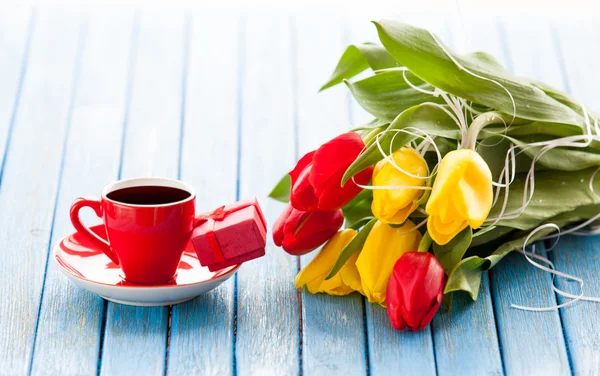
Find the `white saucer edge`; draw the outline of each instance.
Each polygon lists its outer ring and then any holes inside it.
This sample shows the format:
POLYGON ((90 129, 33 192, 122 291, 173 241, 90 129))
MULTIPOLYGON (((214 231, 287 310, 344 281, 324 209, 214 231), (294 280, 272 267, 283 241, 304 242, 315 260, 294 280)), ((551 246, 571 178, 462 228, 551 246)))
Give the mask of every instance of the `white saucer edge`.
POLYGON ((130 306, 149 307, 165 306, 169 306, 183 303, 192 300, 197 297, 187 298, 180 300, 169 302, 151 302, 153 303, 136 302, 114 299, 105 296, 99 295, 104 299, 112 302, 118 304, 126 305, 130 306))

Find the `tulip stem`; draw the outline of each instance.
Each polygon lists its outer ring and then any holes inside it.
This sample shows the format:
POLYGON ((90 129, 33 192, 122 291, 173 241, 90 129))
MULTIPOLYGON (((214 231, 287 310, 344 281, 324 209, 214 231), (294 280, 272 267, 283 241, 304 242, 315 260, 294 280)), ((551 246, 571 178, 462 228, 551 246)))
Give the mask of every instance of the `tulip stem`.
POLYGON ((476 143, 478 136, 482 129, 488 125, 493 124, 504 124, 506 127, 504 131, 510 126, 509 124, 512 120, 511 116, 506 115, 493 111, 491 112, 487 112, 480 115, 475 118, 469 127, 467 133, 466 137, 462 141, 461 148, 475 150, 476 143))
POLYGON ((429 234, 427 230, 423 236, 420 243, 419 244, 417 252, 428 252, 432 243, 432 239, 429 234))

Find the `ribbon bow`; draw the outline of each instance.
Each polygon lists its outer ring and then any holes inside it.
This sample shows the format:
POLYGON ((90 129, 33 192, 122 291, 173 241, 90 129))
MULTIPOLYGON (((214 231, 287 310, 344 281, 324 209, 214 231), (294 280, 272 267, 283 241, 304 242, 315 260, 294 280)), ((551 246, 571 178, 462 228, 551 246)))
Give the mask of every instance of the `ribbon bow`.
POLYGON ((206 222, 211 222, 210 228, 206 233, 206 238, 217 262, 223 262, 225 259, 214 231, 216 222, 224 220, 228 215, 242 209, 252 206, 257 207, 256 201, 253 201, 240 203, 239 205, 233 205, 226 209, 224 205, 214 210, 208 214, 202 214, 197 216, 195 220, 194 227, 196 227, 206 222))

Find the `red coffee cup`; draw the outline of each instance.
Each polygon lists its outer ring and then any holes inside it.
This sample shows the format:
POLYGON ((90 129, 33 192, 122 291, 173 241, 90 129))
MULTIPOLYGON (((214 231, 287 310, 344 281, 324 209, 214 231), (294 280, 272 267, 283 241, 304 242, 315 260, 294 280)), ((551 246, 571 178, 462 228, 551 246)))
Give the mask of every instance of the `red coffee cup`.
POLYGON ((173 280, 182 255, 193 229, 195 216, 195 193, 192 187, 180 181, 162 178, 134 178, 113 183, 105 187, 100 199, 93 197, 82 197, 75 199, 70 210, 71 221, 76 230, 87 237, 116 264, 120 266, 127 281, 140 284, 160 284, 173 280), (98 217, 102 218, 109 241, 99 237, 80 221, 79 212, 82 207, 91 207, 98 217))

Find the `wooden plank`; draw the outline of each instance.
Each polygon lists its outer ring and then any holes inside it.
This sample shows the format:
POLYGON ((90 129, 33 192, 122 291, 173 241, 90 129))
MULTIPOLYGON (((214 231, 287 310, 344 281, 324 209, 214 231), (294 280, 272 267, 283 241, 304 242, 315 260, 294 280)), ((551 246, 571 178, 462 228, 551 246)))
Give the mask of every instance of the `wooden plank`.
POLYGON ((419 332, 397 331, 391 326, 385 309, 379 305, 366 302, 367 306, 366 315, 368 325, 369 345, 369 371, 374 375, 402 374, 411 375, 436 375, 436 368, 431 330, 430 326, 419 332))
POLYGON ((81 32, 78 16, 70 12, 39 12, 32 38, 27 71, 18 105, 12 137, 4 169, 0 199, 0 238, 4 252, 0 252, 0 296, 5 303, 0 306, 0 368, 4 373, 12 375, 26 374, 30 365, 49 245, 58 181, 60 177, 63 145, 67 131, 75 77, 78 69, 77 58, 81 32))
MULTIPOLYGON (((120 159, 121 138, 125 105, 125 97, 130 51, 130 38, 133 22, 133 12, 124 12, 116 15, 108 12, 95 11, 91 13, 86 32, 86 42, 81 61, 82 68, 74 101, 69 136, 67 141, 64 164, 51 243, 56 244, 64 236, 73 230, 69 217, 68 208, 75 197, 85 195, 99 195, 103 186, 117 177, 120 159)), ((104 303, 100 297, 72 285, 53 264, 48 266, 40 313, 31 374, 96 374, 104 303)), ((100 222, 90 211, 86 223, 100 222)))
MULTIPOLYGON (((240 17, 230 11, 222 12, 211 11, 195 14, 192 21, 185 106, 181 167, 181 178, 197 188, 197 211, 204 212, 237 199, 238 136, 239 105, 238 101, 240 60, 240 17), (215 30, 219 30, 219 38, 213 38, 215 30)), ((174 375, 195 374, 220 376, 233 374, 233 297, 234 279, 230 279, 218 288, 192 301, 173 307, 171 333, 167 372, 174 375)))
MULTIPOLYGON (((353 44, 358 44, 368 42, 381 44, 379 40, 375 26, 363 17, 348 17, 345 21, 343 27, 343 37, 344 47, 353 44)), ((350 128, 364 124, 372 120, 374 117, 361 107, 346 87, 344 90, 344 111, 350 124, 350 128)), ((373 73, 371 69, 368 69, 351 80, 353 82, 372 75, 373 73)), ((339 53, 336 59, 332 59, 329 63, 322 62, 322 64, 326 63, 332 73, 343 51, 339 53)))
MULTIPOLYGON (((502 374, 503 370, 490 291, 487 275, 484 274, 478 300, 472 303, 466 294, 455 293, 451 312, 447 312, 442 308, 432 323, 434 338, 437 369, 439 375, 468 374, 502 374)), ((472 37, 465 41, 462 27, 454 18, 455 22, 446 24, 446 28, 438 31, 440 38, 451 47, 460 51, 461 49, 474 50, 478 44, 473 38, 478 38, 489 40, 493 42, 499 38, 490 28, 480 25, 476 32, 465 32, 472 37)), ((493 44, 489 44, 487 49, 492 48, 493 44)), ((463 26, 470 23, 463 21, 463 26)))
MULTIPOLYGON (((348 130, 347 114, 344 110, 344 104, 346 89, 343 85, 318 94, 318 89, 327 79, 344 50, 341 20, 330 14, 314 14, 297 16, 293 25, 293 46, 295 74, 297 134, 299 151, 297 158, 314 149, 324 142, 348 130)), ((302 307, 302 371, 308 375, 315 375, 331 373, 350 375, 364 375, 366 371, 366 344, 362 296, 356 293, 343 297, 331 296, 324 294, 313 295, 304 290, 301 295, 302 307)), ((305 267, 315 255, 316 251, 301 258, 301 266, 305 267)))
MULTIPOLYGON (((35 15, 33 11, 26 8, 20 8, 0 13, 0 75, 3 83, 0 88, 0 166, 3 166, 7 146, 10 141, 11 132, 14 121, 14 117, 20 96, 23 78, 26 70, 30 39, 35 15)), ((3 172, 0 169, 0 180, 3 172)))
POLYGON ((467 294, 458 293, 454 295, 452 308, 451 312, 444 312, 443 307, 433 320, 433 327, 434 339, 438 374, 446 375, 463 374, 471 375, 490 374, 502 374, 502 365, 499 350, 493 309, 489 292, 488 275, 483 274, 481 290, 477 301, 473 302, 467 294))
MULTIPOLYGON (((493 299, 506 374, 520 375, 527 374, 561 375, 570 374, 569 365, 560 319, 558 312, 528 312, 511 308, 511 304, 542 306, 551 306, 556 304, 556 297, 551 288, 551 275, 537 270, 528 263, 522 255, 516 253, 509 256, 490 272, 493 299)), ((543 81, 558 87, 562 78, 548 26, 543 20, 504 19, 499 22, 501 47, 495 46, 490 52, 497 56, 504 65, 516 74, 543 81)), ((480 39, 482 34, 473 32, 477 45, 484 47, 487 40, 480 39)), ((544 243, 538 243, 537 250, 544 254, 544 243)), ((487 24, 494 24, 494 20, 490 20, 487 24)))
MULTIPOLYGON (((183 85, 183 73, 186 42, 186 21, 184 13, 178 11, 171 13, 164 10, 142 11, 140 17, 131 91, 131 100, 126 121, 121 177, 125 178, 137 176, 160 176, 177 178, 178 173, 183 85)), ((163 375, 164 371, 167 340, 169 308, 165 307, 134 307, 109 303, 108 308, 101 368, 101 374, 111 375, 124 374, 163 375)))
MULTIPOLYGON (((598 50, 585 47, 596 45, 600 30, 596 22, 589 20, 557 20, 553 29, 555 48, 559 51, 558 60, 562 65, 568 81, 566 87, 574 97, 579 99, 591 110, 597 113, 600 108, 600 101, 595 90, 600 83, 600 77, 594 73, 594 63, 598 58, 598 50)), ((597 374, 600 367, 600 303, 581 302, 560 311, 572 369, 574 374, 597 374)), ((583 279, 585 283, 584 292, 586 296, 600 297, 600 253, 598 249, 599 237, 575 237, 567 236, 560 239, 560 244, 550 253, 557 269, 583 279)), ((562 289, 579 294, 579 289, 572 283, 567 283, 559 279, 557 285, 562 289)), ((565 302, 565 299, 559 298, 560 303, 565 302)))
MULTIPOLYGON (((244 32, 244 46, 242 83, 240 190, 240 198, 254 196, 265 197, 273 186, 295 161, 294 150, 294 110, 290 45, 290 27, 289 18, 265 11, 249 14, 244 32)), ((241 267, 237 279, 237 333, 235 345, 235 369, 238 374, 290 375, 299 373, 300 311, 297 292, 293 283, 297 270, 297 259, 274 246, 269 235, 266 256, 241 267)), ((261 199, 261 203, 269 224, 272 225, 284 206, 271 200, 261 199)))

